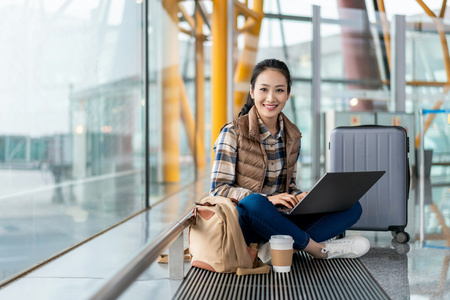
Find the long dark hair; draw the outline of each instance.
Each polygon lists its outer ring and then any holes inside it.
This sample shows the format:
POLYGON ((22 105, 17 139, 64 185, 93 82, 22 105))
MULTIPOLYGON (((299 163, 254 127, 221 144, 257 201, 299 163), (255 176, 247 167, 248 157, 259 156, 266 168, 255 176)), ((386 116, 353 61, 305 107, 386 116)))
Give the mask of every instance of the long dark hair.
MULTIPOLYGON (((286 79, 287 83, 287 93, 290 94, 291 89, 292 81, 289 70, 286 64, 280 60, 274 59, 266 59, 256 64, 253 70, 251 79, 250 83, 251 85, 251 89, 254 90, 257 77, 264 71, 267 69, 272 69, 278 71, 284 75, 286 79)), ((242 108, 238 116, 246 115, 249 111, 254 105, 254 98, 253 100, 249 91, 245 105, 242 108)))

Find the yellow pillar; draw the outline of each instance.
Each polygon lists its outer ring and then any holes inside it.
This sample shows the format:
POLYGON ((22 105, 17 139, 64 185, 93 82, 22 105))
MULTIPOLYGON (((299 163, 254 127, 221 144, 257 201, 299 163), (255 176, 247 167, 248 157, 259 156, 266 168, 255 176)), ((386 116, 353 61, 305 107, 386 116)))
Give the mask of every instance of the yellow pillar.
POLYGON ((253 68, 256 63, 256 56, 258 47, 259 37, 263 13, 263 0, 254 0, 253 5, 253 11, 259 14, 260 18, 256 20, 254 24, 244 35, 244 47, 239 61, 236 67, 234 79, 235 88, 234 97, 234 117, 236 117, 245 103, 249 89, 249 85, 253 68))
POLYGON ((214 143, 217 138, 221 128, 227 122, 227 38, 227 0, 213 0, 212 28, 212 72, 211 79, 212 93, 211 91, 212 99, 211 104, 212 108, 211 115, 211 131, 212 143, 214 143))
POLYGON ((391 61, 391 43, 390 39, 389 22, 387 19, 386 11, 385 9, 384 0, 377 0, 377 3, 380 15, 381 22, 383 34, 385 45, 386 52, 388 63, 388 67, 390 71, 391 61))
POLYGON ((162 68, 162 126, 162 149, 163 181, 169 183, 174 182, 178 182, 180 178, 180 165, 179 134, 180 108, 179 71, 178 32, 178 19, 177 15, 178 11, 177 0, 163 0, 164 13, 163 18, 164 37, 162 40, 162 68))

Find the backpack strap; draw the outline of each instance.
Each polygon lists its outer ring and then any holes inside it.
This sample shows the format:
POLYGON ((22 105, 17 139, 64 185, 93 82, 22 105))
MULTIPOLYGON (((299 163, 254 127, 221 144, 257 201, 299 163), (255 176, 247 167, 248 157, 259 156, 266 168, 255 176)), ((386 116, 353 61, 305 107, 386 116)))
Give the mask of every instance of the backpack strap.
POLYGON ((250 268, 238 268, 236 272, 236 274, 240 276, 242 275, 261 274, 266 274, 270 272, 271 268, 269 265, 265 264, 257 258, 256 267, 250 268))

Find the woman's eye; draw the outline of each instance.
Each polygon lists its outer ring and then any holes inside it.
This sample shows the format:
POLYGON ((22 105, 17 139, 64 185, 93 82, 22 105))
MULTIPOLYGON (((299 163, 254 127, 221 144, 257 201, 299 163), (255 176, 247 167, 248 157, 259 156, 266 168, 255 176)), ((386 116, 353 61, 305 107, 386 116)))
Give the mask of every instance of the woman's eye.
POLYGON ((267 92, 267 88, 261 88, 260 90, 265 92, 266 90, 267 92))
POLYGON ((282 89, 277 89, 277 92, 281 93, 285 91, 282 89))

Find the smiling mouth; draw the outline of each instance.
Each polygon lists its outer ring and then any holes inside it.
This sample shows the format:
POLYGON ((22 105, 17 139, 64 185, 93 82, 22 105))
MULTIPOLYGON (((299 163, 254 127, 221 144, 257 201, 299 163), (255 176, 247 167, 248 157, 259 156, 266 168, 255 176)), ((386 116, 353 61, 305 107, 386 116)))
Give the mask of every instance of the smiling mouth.
POLYGON ((267 110, 271 111, 276 109, 278 105, 272 104, 274 105, 270 104, 272 105, 266 104, 264 104, 264 106, 267 110))

